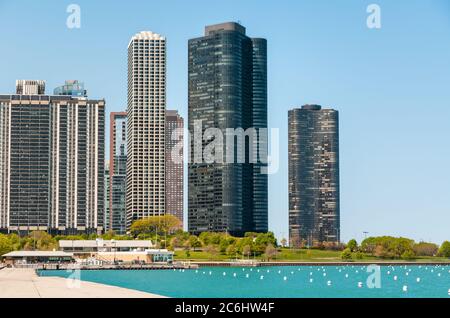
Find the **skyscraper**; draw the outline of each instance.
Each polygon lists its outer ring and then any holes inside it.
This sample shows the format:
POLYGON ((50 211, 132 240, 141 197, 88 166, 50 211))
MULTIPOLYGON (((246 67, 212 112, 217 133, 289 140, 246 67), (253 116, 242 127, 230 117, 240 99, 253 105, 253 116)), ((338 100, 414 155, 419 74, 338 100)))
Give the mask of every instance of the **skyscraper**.
POLYGON ((112 112, 110 115, 110 169, 109 167, 110 177, 109 189, 110 197, 110 218, 109 220, 110 228, 118 234, 126 234, 126 174, 127 152, 127 116, 126 112, 112 112))
POLYGON ((107 159, 105 162, 104 181, 104 231, 107 232, 111 230, 110 217, 111 219, 110 208, 110 201, 111 197, 110 192, 110 163, 107 159))
POLYGON ((165 167, 166 189, 166 213, 174 215, 183 222, 183 176, 184 172, 183 165, 183 131, 184 123, 183 119, 176 110, 166 110, 166 140, 165 144, 166 150, 166 163, 165 167), (173 158, 172 153, 176 153, 173 158))
POLYGON ((126 196, 127 224, 128 228, 134 220, 149 216, 165 214, 165 119, 166 97, 166 38, 160 35, 146 30, 133 36, 128 44, 128 101, 127 114, 128 118, 127 129, 127 191, 126 196))
MULTIPOLYGON (((189 130, 193 135, 195 124, 201 122, 202 135, 210 128, 218 128, 226 135, 226 129, 267 128, 267 82, 266 39, 246 37, 245 28, 239 24, 230 22, 205 27, 205 36, 189 40, 188 68, 189 88, 189 130)), ((268 230, 267 175, 260 172, 265 163, 249 163, 249 153, 259 150, 246 145, 243 147, 247 153, 244 162, 220 162, 208 163, 204 161, 198 163, 193 157, 199 144, 203 150, 210 140, 206 138, 191 142, 191 159, 188 165, 188 213, 189 231, 196 234, 206 231, 228 232, 234 235, 241 235, 249 231, 264 232, 268 230)), ((228 149, 236 150, 239 146, 239 141, 228 149)))
POLYGON ((339 176, 339 134, 338 111, 331 109, 323 109, 318 105, 306 105, 298 109, 290 110, 288 116, 288 129, 289 138, 288 142, 289 156, 289 233, 291 245, 307 244, 310 246, 319 242, 339 242, 340 236, 339 176))
POLYGON ((104 195, 103 175, 104 171, 104 114, 105 104, 104 100, 91 100, 84 98, 74 98, 70 96, 50 96, 41 94, 23 95, 0 95, 0 192, 0 228, 4 231, 16 231, 25 232, 33 230, 44 230, 56 233, 97 233, 103 231, 104 195))

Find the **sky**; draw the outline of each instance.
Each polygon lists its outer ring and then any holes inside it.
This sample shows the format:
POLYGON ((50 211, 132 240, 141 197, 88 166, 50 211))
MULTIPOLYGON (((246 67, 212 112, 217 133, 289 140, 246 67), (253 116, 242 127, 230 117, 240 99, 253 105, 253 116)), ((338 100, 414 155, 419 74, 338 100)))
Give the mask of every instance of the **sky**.
POLYGON ((288 236, 287 111, 311 102, 340 111, 341 240, 346 241, 355 237, 359 242, 367 231, 369 236, 382 235, 402 236, 439 243, 450 238, 450 2, 446 0, 370 0, 327 1, 323 0, 229 0, 225 1, 203 0, 103 1, 97 0, 0 1, 0 93, 13 93, 16 79, 45 79, 48 93, 68 79, 84 81, 90 98, 105 98, 108 112, 125 110, 127 93, 127 45, 132 35, 144 29, 167 36, 167 97, 169 109, 177 109, 187 121, 187 40, 203 35, 205 25, 231 21, 239 22, 245 26, 250 37, 265 37, 268 42, 268 106, 269 128, 280 128, 280 166, 277 173, 269 176, 269 228, 280 238, 288 236), (367 6, 374 3, 381 8, 381 29, 367 28, 367 6), (67 6, 73 3, 81 7, 81 26, 71 29, 67 27, 67 6))

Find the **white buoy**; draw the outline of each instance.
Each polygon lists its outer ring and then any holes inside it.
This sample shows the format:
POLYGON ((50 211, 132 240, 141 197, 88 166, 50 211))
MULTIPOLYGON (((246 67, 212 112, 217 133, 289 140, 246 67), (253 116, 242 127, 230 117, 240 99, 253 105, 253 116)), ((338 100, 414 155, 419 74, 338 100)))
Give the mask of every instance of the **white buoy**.
POLYGON ((263 280, 264 278, 264 276, 262 274, 260 277, 260 280, 263 280))
POLYGON ((233 273, 233 277, 236 277, 237 276, 236 273, 233 273))
MULTIPOLYGON (((309 281, 311 284, 313 282, 313 278, 310 278, 309 281)), ((450 294, 450 290, 449 288, 449 292, 450 294)))
POLYGON ((324 278, 326 275, 325 271, 323 274, 324 278))
POLYGON ((281 274, 281 270, 280 271, 279 269, 278 274, 281 274))
POLYGON ((396 281, 397 280, 397 276, 394 276, 394 280, 396 281))
POLYGON ((195 273, 198 273, 198 270, 195 270, 195 273))
POLYGON ((416 282, 419 283, 421 279, 420 278, 419 276, 417 279, 416 277, 416 282))
POLYGON ((247 275, 244 277, 249 278, 249 274, 245 274, 247 275))
POLYGON ((441 275, 441 273, 437 273, 439 274, 436 276, 440 277, 441 275))
POLYGON ((331 281, 329 281, 331 280, 327 281, 327 285, 330 286, 331 286, 331 281))
POLYGON ((348 278, 349 275, 347 274, 345 274, 345 278, 348 278))
POLYGON ((314 274, 311 272, 308 274, 311 276, 314 274))
POLYGON ((283 278, 284 281, 287 281, 287 277, 285 275, 283 278))
POLYGON ((387 274, 390 275, 390 271, 387 271, 387 274))
POLYGON ((362 288, 363 284, 362 282, 358 282, 358 287, 361 288, 362 288))
POLYGON ((406 272, 406 276, 409 276, 409 272, 406 272))
POLYGON ((267 270, 267 273, 271 272, 269 271, 271 270, 267 270))
POLYGON ((407 292, 408 288, 405 284, 403 287, 403 291, 406 292, 407 292))
POLYGON ((291 271, 291 275, 295 274, 293 273, 295 272, 291 271))
POLYGON ((358 269, 357 271, 356 269, 355 273, 359 273, 358 269))
POLYGON ((223 276, 226 276, 226 272, 223 272, 223 276))

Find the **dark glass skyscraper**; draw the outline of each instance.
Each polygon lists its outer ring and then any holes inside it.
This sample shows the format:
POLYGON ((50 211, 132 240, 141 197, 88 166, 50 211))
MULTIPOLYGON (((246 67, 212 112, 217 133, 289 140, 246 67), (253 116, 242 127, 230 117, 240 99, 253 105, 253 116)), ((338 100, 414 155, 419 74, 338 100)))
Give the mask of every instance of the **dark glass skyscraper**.
POLYGON ((110 164, 109 171, 110 175, 109 182, 109 203, 110 205, 109 228, 118 234, 126 234, 126 176, 127 154, 127 112, 111 112, 110 117, 110 164))
POLYGON ((323 109, 318 105, 306 105, 299 109, 290 110, 288 115, 289 135, 288 145, 289 153, 289 227, 290 245, 296 245, 305 244, 310 246, 322 242, 338 242, 340 237, 339 177, 339 138, 338 111, 331 109, 323 109))
MULTIPOLYGON (((253 39, 246 36, 244 27, 236 23, 224 23, 205 27, 205 36, 189 40, 188 74, 189 80, 189 116, 188 123, 190 134, 194 133, 196 123, 201 123, 202 136, 208 128, 218 128, 226 135, 225 129, 267 128, 267 80, 266 39, 253 39)), ((196 148, 201 144, 202 150, 212 139, 200 137, 190 143, 191 155, 188 171, 188 222, 189 232, 197 234, 205 231, 228 232, 234 235, 241 235, 249 231, 264 232, 268 230, 267 175, 260 172, 265 163, 250 163, 248 152, 245 156, 245 162, 220 162, 208 163, 203 160, 199 162, 195 158, 196 148)), ((252 148, 250 152, 257 152, 258 149, 252 148)), ((248 144, 245 151, 249 150, 248 144)), ((235 149, 239 142, 234 145, 235 149)))

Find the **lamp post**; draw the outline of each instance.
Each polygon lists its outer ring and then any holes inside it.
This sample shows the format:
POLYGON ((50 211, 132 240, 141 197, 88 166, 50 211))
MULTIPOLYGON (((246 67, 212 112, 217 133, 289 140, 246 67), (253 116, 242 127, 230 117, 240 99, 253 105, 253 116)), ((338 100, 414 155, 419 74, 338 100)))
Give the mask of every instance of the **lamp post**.
POLYGON ((113 240, 112 238, 111 243, 114 244, 114 249, 113 260, 114 266, 116 263, 116 242, 114 238, 113 240))

